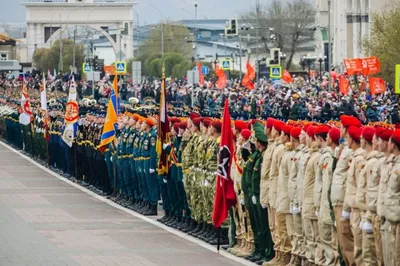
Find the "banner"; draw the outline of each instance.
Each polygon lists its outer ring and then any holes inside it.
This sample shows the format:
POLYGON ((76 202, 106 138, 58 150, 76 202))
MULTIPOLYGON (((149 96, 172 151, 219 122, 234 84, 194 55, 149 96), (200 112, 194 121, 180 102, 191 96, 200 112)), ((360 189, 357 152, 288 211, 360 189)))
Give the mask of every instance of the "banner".
POLYGON ((21 113, 19 117, 19 123, 25 125, 26 125, 30 124, 33 119, 31 106, 26 83, 25 76, 23 79, 23 87, 21 95, 21 113))
POLYGON ((371 57, 362 59, 362 65, 363 71, 361 72, 365 75, 370 75, 375 74, 380 72, 380 63, 377 57, 373 56, 371 57))
POLYGON ((282 81, 283 80, 287 83, 292 83, 293 80, 291 75, 288 70, 284 70, 282 77, 282 81))
POLYGON ((369 79, 370 91, 371 95, 376 94, 380 94, 385 92, 386 90, 386 85, 383 79, 382 78, 370 77, 369 79))
POLYGON ((204 86, 205 82, 203 73, 202 72, 202 66, 200 62, 198 60, 196 64, 199 74, 199 81, 200 85, 204 86))
POLYGON ((43 74, 42 84, 40 90, 41 94, 40 95, 41 99, 41 103, 42 117, 44 125, 44 138, 48 141, 50 140, 50 136, 48 133, 48 117, 47 108, 46 81, 44 73, 43 74))
POLYGON ((352 75, 357 74, 362 72, 363 70, 362 60, 358 58, 354 59, 344 59, 344 66, 346 70, 346 74, 348 75, 352 75))
POLYGON ((339 81, 339 89, 340 93, 344 95, 348 95, 349 87, 349 82, 346 77, 342 76, 340 76, 339 81))
MULTIPOLYGON (((169 139, 170 132, 168 115, 167 114, 167 106, 168 106, 166 94, 166 84, 165 75, 163 72, 161 91, 160 99, 159 114, 158 136, 157 145, 157 152, 159 157, 158 168, 158 174, 164 176, 168 175, 169 166, 168 159, 168 152, 162 148, 165 144, 169 144, 170 140, 169 139)), ((200 70, 201 68, 200 63, 198 61, 197 66, 200 70)), ((203 80, 204 83, 204 77, 203 80)))
POLYGON ((223 69, 217 64, 216 67, 215 72, 218 79, 216 83, 217 88, 220 89, 224 89, 226 87, 227 83, 227 81, 225 73, 223 69))
POLYGON ((111 95, 108 104, 107 112, 104 125, 99 147, 102 147, 107 145, 112 141, 115 139, 116 132, 117 128, 117 122, 119 110, 118 86, 118 76, 114 76, 113 86, 111 90, 111 95))
POLYGON ((250 90, 254 89, 254 85, 253 81, 255 77, 255 70, 254 68, 250 63, 248 58, 246 65, 246 74, 243 76, 241 84, 245 87, 250 90))
POLYGON ((233 133, 231 126, 231 120, 229 112, 229 103, 227 99, 225 102, 222 122, 221 139, 218 160, 218 167, 216 179, 216 188, 212 218, 215 228, 220 227, 227 218, 229 209, 236 204, 236 194, 234 190, 234 184, 230 175, 232 160, 234 152, 233 133))
POLYGON ((115 66, 113 65, 105 65, 103 68, 104 72, 109 74, 110 75, 116 75, 115 66))
POLYGON ((70 84, 69 91, 68 101, 66 105, 66 109, 64 117, 64 129, 62 134, 62 138, 65 143, 70 147, 72 147, 74 139, 75 139, 78 125, 79 111, 79 106, 76 100, 77 96, 75 80, 73 75, 72 79, 70 84))

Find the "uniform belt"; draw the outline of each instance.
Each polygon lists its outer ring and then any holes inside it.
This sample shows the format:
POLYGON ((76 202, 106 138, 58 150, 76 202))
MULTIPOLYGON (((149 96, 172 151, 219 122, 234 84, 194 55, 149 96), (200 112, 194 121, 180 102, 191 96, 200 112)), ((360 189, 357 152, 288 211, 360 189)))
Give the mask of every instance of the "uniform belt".
POLYGON ((151 158, 150 157, 142 157, 142 160, 146 160, 151 158))
POLYGON ((109 149, 105 149, 104 152, 109 152, 110 150, 109 149))

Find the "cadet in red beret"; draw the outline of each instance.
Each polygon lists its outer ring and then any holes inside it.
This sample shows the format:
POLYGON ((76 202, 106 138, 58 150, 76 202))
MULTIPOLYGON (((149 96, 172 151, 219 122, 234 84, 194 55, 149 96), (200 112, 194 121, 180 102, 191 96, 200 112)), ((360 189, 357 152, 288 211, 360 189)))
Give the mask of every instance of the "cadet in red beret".
POLYGON ((345 138, 346 133, 350 126, 361 128, 359 127, 362 127, 362 122, 355 117, 346 115, 343 115, 339 117, 342 125, 341 130, 341 138, 345 138))
POLYGON ((273 126, 275 121, 277 121, 273 118, 268 118, 267 121, 266 126, 268 129, 272 129, 273 126))
POLYGON ((368 142, 368 144, 372 145, 373 141, 373 138, 376 132, 375 128, 368 126, 366 127, 364 127, 362 131, 362 140, 364 140, 368 142))
MULTIPOLYGON (((235 120, 234 123, 235 131, 236 129, 237 133, 239 133, 244 129, 248 129, 248 126, 246 122, 241 120, 235 120)), ((236 132, 235 133, 236 135, 236 132)))
POLYGON ((278 120, 276 120, 273 125, 273 128, 280 133, 282 132, 283 128, 286 124, 282 121, 278 120))
POLYGON ((215 120, 211 122, 210 126, 211 126, 215 129, 217 133, 221 133, 222 123, 222 122, 218 120, 215 120))
POLYGON ((194 133, 193 131, 195 130, 191 128, 195 128, 197 129, 196 132, 199 131, 200 128, 201 118, 197 117, 199 118, 194 118, 192 121, 192 126, 190 127, 192 132, 194 133))
POLYGON ((334 128, 331 129, 328 134, 328 139, 330 139, 334 144, 338 146, 339 144, 340 135, 340 131, 339 129, 334 127, 334 128))
POLYGON ((248 129, 243 129, 240 133, 240 134, 245 140, 249 140, 251 136, 252 132, 248 129))

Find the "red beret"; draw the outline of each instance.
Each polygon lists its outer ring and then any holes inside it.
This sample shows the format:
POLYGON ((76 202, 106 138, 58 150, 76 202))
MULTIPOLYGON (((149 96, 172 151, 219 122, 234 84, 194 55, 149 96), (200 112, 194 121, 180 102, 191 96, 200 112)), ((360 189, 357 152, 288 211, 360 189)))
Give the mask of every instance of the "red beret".
POLYGON ((252 132, 248 129, 243 129, 240 133, 243 138, 247 140, 251 137, 252 132))
POLYGON ((383 140, 385 141, 389 141, 389 140, 393 133, 393 130, 389 129, 382 128, 384 129, 378 133, 377 131, 377 136, 383 140))
POLYGON ((275 121, 277 121, 273 118, 268 118, 267 121, 267 125, 266 125, 268 129, 272 129, 273 126, 275 121))
POLYGON ((283 122, 279 120, 276 120, 273 125, 273 126, 275 129, 276 130, 279 132, 280 132, 284 129, 283 128, 286 124, 283 122))
POLYGON ((199 118, 200 116, 200 115, 194 112, 191 112, 189 116, 192 121, 196 118, 199 118))
POLYGON ((176 117, 172 117, 170 118, 169 119, 170 123, 174 125, 176 123, 177 123, 181 122, 180 118, 176 117))
POLYGON ((235 120, 234 123, 235 129, 239 131, 240 132, 244 129, 248 129, 248 126, 246 122, 241 120, 235 120))
POLYGON ((293 126, 289 125, 285 125, 282 130, 286 135, 290 136, 291 130, 292 130, 293 126))
POLYGON ((316 137, 315 136, 315 132, 317 128, 316 126, 310 126, 307 130, 307 135, 312 138, 316 137))
POLYGON ((179 131, 179 127, 180 123, 176 122, 178 123, 174 123, 173 126, 174 129, 176 133, 177 132, 179 131))
POLYGON ((257 122, 259 122, 263 124, 263 122, 257 119, 252 119, 250 120, 251 124, 252 125, 253 125, 257 122))
POLYGON ((350 126, 348 129, 349 136, 355 141, 360 142, 360 138, 362 134, 362 131, 363 129, 359 127, 355 126, 350 126))
POLYGON ((400 129, 395 129, 393 132, 392 136, 391 137, 394 142, 398 144, 400 144, 400 129))
POLYGON ((315 135, 317 135, 327 133, 329 132, 331 128, 329 126, 323 125, 322 126, 318 126, 315 131, 315 135))
POLYGON ((140 121, 139 120, 141 116, 139 114, 135 113, 134 115, 133 113, 133 117, 136 121, 140 121))
POLYGON ((341 124, 342 122, 343 127, 348 128, 351 126, 357 127, 361 127, 362 125, 362 123, 355 117, 346 115, 342 115, 341 117, 340 115, 341 124))
POLYGON ((180 129, 184 129, 184 131, 187 127, 187 123, 188 122, 184 121, 179 123, 179 127, 180 129))
POLYGON ((197 127, 201 126, 200 125, 201 120, 200 117, 196 117, 198 118, 195 118, 192 120, 193 124, 197 127))
POLYGON ((339 145, 340 134, 340 130, 337 128, 333 128, 328 132, 330 133, 328 133, 333 142, 337 145, 339 145))
POLYGON ((303 126, 302 130, 305 132, 307 132, 307 131, 310 126, 312 126, 312 124, 307 124, 303 126))
POLYGON ((293 127, 291 130, 290 134, 293 138, 298 139, 300 134, 301 134, 301 129, 302 131, 301 127, 293 127))
POLYGON ((374 136, 376 131, 375 128, 368 126, 369 127, 364 127, 362 133, 363 138, 369 142, 372 143, 373 137, 374 136))
POLYGON ((145 121, 145 123, 151 127, 153 127, 155 124, 153 119, 151 118, 146 118, 145 121))
POLYGON ((222 123, 222 122, 218 120, 215 120, 211 122, 211 126, 220 131, 221 131, 222 123))
POLYGON ((212 120, 210 118, 206 118, 202 120, 203 125, 207 128, 209 127, 212 120))

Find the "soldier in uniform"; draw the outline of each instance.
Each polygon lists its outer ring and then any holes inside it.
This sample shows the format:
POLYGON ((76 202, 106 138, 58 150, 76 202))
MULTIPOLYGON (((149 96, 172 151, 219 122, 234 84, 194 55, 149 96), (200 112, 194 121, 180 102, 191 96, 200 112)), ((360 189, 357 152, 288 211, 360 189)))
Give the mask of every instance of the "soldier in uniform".
POLYGON ((376 265, 382 266, 383 264, 381 229, 381 216, 377 215, 378 201, 378 197, 380 181, 383 177, 384 168, 388 165, 386 160, 389 156, 388 149, 388 142, 392 134, 392 130, 377 125, 373 142, 378 152, 375 159, 371 158, 371 161, 375 161, 370 172, 366 172, 367 178, 366 202, 367 208, 366 216, 364 221, 363 238, 363 250, 367 250, 370 254, 371 259, 376 255, 376 265), (370 229, 372 225, 372 234, 370 229))
POLYGON ((363 128, 360 142, 361 144, 361 148, 366 152, 365 159, 365 166, 361 171, 357 180, 356 200, 356 205, 360 212, 361 219, 360 228, 362 231, 362 260, 364 261, 364 265, 377 265, 376 254, 375 248, 374 241, 368 241, 367 237, 371 236, 373 239, 372 230, 372 224, 367 222, 367 212, 366 197, 367 187, 368 173, 371 172, 373 166, 377 161, 376 157, 378 153, 376 146, 373 140, 374 136, 376 132, 375 128, 369 126, 363 128), (373 245, 368 245, 369 242, 373 245))
POLYGON ((151 216, 157 215, 157 206, 159 193, 158 191, 157 172, 158 167, 157 163, 156 142, 157 137, 155 129, 153 128, 156 124, 153 118, 146 118, 144 123, 142 123, 142 128, 144 135, 142 146, 143 168, 146 177, 146 181, 148 193, 148 206, 147 210, 143 212, 144 215, 151 216))
POLYGON ((136 130, 135 126, 136 122, 135 118, 133 117, 134 111, 131 109, 127 109, 126 114, 127 118, 126 131, 127 136, 125 146, 125 153, 122 158, 123 176, 125 187, 126 195, 128 199, 123 205, 124 207, 133 206, 133 200, 132 185, 133 181, 131 163, 133 156, 133 143, 135 135, 135 130, 136 130))
POLYGON ((300 213, 300 209, 296 201, 298 192, 297 190, 298 178, 303 178, 304 172, 300 173, 300 162, 306 148, 305 143, 305 137, 304 133, 301 137, 302 127, 298 126, 293 128, 290 133, 291 142, 293 146, 295 153, 291 159, 291 163, 289 171, 288 190, 288 195, 290 202, 289 210, 292 215, 292 222, 291 226, 293 235, 291 237, 292 241, 291 260, 289 264, 294 266, 297 265, 301 265, 302 257, 305 254, 301 254, 302 249, 304 249, 304 239, 302 235, 302 222, 300 213))
MULTIPOLYGON (((391 234, 392 230, 390 221, 386 217, 387 214, 386 209, 390 206, 386 204, 386 196, 389 192, 389 179, 392 171, 396 171, 394 167, 396 161, 399 157, 391 152, 391 147, 389 147, 394 131, 389 129, 382 134, 381 132, 380 137, 382 141, 381 145, 386 148, 386 159, 381 167, 380 172, 381 177, 379 183, 379 189, 377 203, 377 212, 378 218, 381 222, 380 229, 380 233, 382 240, 382 251, 383 265, 392 265, 391 246, 395 245, 395 243, 391 241, 391 234)), ((391 206, 391 212, 393 209, 391 206)))
POLYGON ((281 236, 277 234, 276 230, 278 214, 276 213, 277 205, 276 207, 277 191, 277 183, 281 161, 284 153, 285 146, 282 142, 280 136, 285 125, 285 123, 278 120, 273 121, 273 126, 271 134, 276 137, 276 145, 272 154, 272 158, 269 179, 269 187, 268 202, 271 216, 273 216, 274 224, 270 226, 270 231, 272 235, 274 246, 275 256, 273 260, 266 263, 266 265, 271 265, 275 263, 279 263, 283 255, 280 251, 281 240, 281 236))
POLYGON ((250 249, 253 244, 248 240, 249 230, 252 226, 248 226, 250 222, 246 220, 248 215, 244 205, 244 197, 241 188, 241 183, 244 159, 242 156, 242 150, 245 154, 245 159, 247 159, 250 154, 250 144, 248 141, 252 134, 248 127, 247 122, 235 119, 234 123, 236 143, 235 144, 235 153, 233 157, 233 162, 231 168, 231 175, 234 182, 234 187, 237 198, 237 204, 233 208, 232 214, 234 219, 235 229, 234 233, 235 241, 231 241, 235 244, 226 251, 238 256, 245 257, 250 255, 254 251, 250 249), (246 156, 246 150, 248 154, 246 156))
POLYGON ((390 229, 388 235, 390 244, 387 246, 388 250, 388 265, 400 265, 400 206, 399 202, 400 194, 400 129, 396 129, 393 134, 389 143, 389 152, 395 156, 393 161, 393 165, 392 169, 389 173, 387 183, 387 190, 384 197, 384 214, 386 221, 390 224, 390 229))
POLYGON ((361 172, 365 166, 365 157, 364 159, 365 151, 361 147, 360 142, 362 131, 361 127, 354 126, 350 126, 347 131, 347 142, 349 143, 349 147, 353 150, 352 158, 349 165, 348 174, 346 184, 346 193, 344 198, 342 218, 346 219, 350 219, 351 230, 354 238, 354 258, 356 265, 362 265, 362 234, 360 226, 361 218, 361 214, 360 210, 357 206, 356 203, 357 181, 361 172))
POLYGON ((331 193, 331 201, 334 209, 334 213, 337 233, 340 249, 343 259, 347 265, 354 265, 354 252, 353 235, 349 229, 350 225, 349 219, 351 214, 343 210, 343 206, 345 195, 349 162, 352 156, 352 151, 349 147, 347 142, 344 139, 348 129, 351 125, 361 127, 361 123, 357 118, 349 116, 343 115, 340 118, 342 124, 341 131, 341 136, 342 142, 339 148, 337 156, 338 160, 335 169, 333 173, 331 193))
POLYGON ((144 118, 141 116, 137 114, 135 119, 137 119, 136 124, 136 131, 135 136, 133 142, 133 165, 131 165, 132 168, 135 173, 135 188, 137 196, 136 197, 136 203, 132 208, 137 211, 139 211, 144 205, 143 197, 144 189, 144 185, 142 179, 141 153, 141 150, 140 150, 142 134, 141 128, 141 124, 144 118))
POLYGON ((321 154, 318 149, 317 145, 315 141, 315 133, 318 127, 316 126, 310 126, 307 130, 307 147, 309 145, 310 157, 307 163, 304 176, 303 187, 303 197, 302 195, 303 202, 301 207, 303 220, 303 224, 305 244, 305 253, 308 263, 312 265, 316 264, 316 261, 321 252, 321 251, 317 245, 319 240, 317 218, 315 214, 314 197, 314 189, 315 179, 318 168, 318 162, 321 154))
POLYGON ((320 241, 317 242, 321 255, 315 258, 315 264, 320 265, 338 265, 339 263, 338 257, 333 247, 337 240, 332 238, 332 230, 333 220, 330 213, 330 208, 328 199, 329 191, 331 184, 333 168, 333 159, 332 154, 336 144, 331 140, 330 135, 332 134, 338 138, 339 140, 340 132, 338 128, 331 129, 329 126, 323 125, 318 127, 315 133, 316 143, 320 150, 321 155, 319 159, 315 180, 314 189, 314 203, 316 215, 318 219, 318 230, 320 241))
POLYGON ((129 118, 127 115, 123 115, 122 122, 121 126, 120 131, 121 132, 118 139, 117 158, 117 168, 118 182, 117 180, 118 185, 119 195, 116 200, 118 202, 122 203, 127 201, 127 197, 128 193, 127 188, 125 177, 125 163, 126 147, 129 134, 128 124, 129 118))

